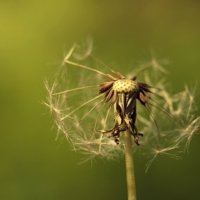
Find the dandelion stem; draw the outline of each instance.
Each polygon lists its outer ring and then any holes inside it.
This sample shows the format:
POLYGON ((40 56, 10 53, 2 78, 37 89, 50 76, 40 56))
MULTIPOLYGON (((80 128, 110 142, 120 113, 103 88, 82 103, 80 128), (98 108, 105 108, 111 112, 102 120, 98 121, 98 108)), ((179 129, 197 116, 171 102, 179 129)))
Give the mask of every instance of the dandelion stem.
POLYGON ((125 151, 125 156, 126 172, 127 186, 128 200, 136 200, 136 186, 135 179, 134 164, 132 148, 132 142, 131 135, 128 130, 125 132, 124 133, 125 151))

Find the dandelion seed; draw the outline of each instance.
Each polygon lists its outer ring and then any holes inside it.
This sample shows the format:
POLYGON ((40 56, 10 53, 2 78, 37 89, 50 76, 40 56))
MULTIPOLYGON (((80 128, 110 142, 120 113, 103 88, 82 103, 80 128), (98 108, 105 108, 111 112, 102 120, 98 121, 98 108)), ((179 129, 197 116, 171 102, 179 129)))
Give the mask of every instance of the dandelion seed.
POLYGON ((175 159, 180 159, 180 155, 179 157, 176 153, 172 152, 173 151, 178 149, 179 148, 178 145, 171 145, 173 146, 169 146, 165 148, 164 147, 160 148, 156 149, 158 148, 152 148, 146 149, 148 152, 148 154, 145 153, 147 157, 148 159, 149 157, 149 160, 146 165, 146 169, 145 172, 147 172, 149 168, 155 159, 160 155, 168 156, 175 159))
MULTIPOLYGON (((91 55, 93 47, 93 41, 91 37, 92 36, 87 36, 86 40, 85 41, 82 45, 77 45, 76 43, 76 52, 73 53, 73 57, 78 60, 83 60, 87 58, 87 57, 91 55)), ((68 59, 67 57, 66 61, 68 59)))
POLYGON ((194 135, 194 134, 198 134, 200 130, 200 117, 198 117, 194 119, 192 117, 188 122, 188 123, 185 128, 180 129, 178 130, 179 134, 177 134, 176 139, 173 141, 176 143, 184 145, 184 150, 187 150, 188 151, 191 140, 194 135))

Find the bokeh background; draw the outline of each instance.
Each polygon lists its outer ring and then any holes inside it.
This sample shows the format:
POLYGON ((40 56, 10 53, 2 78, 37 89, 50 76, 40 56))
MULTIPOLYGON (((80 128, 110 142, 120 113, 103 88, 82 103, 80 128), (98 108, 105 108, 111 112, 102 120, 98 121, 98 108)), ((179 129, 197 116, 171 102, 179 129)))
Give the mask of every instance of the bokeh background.
MULTIPOLYGON (((41 103, 45 98, 46 92, 44 88, 43 79, 54 72, 62 60, 64 52, 68 50, 74 42, 81 41, 89 34, 93 37, 96 56, 109 63, 114 62, 118 64, 119 70, 132 63, 149 60, 152 50, 158 58, 166 58, 171 62, 167 69, 171 72, 168 78, 176 91, 182 90, 185 83, 194 84, 200 77, 200 1, 196 0, 185 1, 177 0, 126 0, 111 0, 107 1, 87 0, 50 0, 38 1, 12 0, 8 1, 2 0, 0 4, 0 122, 0 200, 62 200, 67 199, 72 200, 83 199, 108 200, 112 199, 119 200, 126 199, 126 185, 124 160, 122 159, 117 162, 97 161, 92 164, 90 162, 79 165, 81 155, 71 151, 67 141, 61 137, 56 140, 56 129, 51 130, 52 120, 46 108, 41 103)), ((145 161, 139 156, 135 156, 135 162, 138 200, 160 199, 164 200, 191 199, 195 200, 200 199, 200 158, 199 153, 200 136, 196 135, 192 140, 189 153, 184 154, 179 161, 166 157, 161 158, 151 166, 150 170, 145 175, 145 161)), ((198 95, 196 101, 198 105, 200 100, 198 95)))

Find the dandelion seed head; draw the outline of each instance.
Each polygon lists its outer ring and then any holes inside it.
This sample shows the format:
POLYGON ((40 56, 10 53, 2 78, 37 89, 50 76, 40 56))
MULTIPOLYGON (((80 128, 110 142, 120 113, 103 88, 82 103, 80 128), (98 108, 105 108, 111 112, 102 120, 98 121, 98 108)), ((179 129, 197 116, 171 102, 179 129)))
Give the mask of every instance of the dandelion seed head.
POLYGON ((134 68, 134 76, 139 74, 138 78, 131 75, 125 76, 131 79, 125 78, 122 74, 111 69, 101 62, 106 71, 108 70, 110 74, 100 70, 99 63, 96 65, 94 61, 99 62, 92 53, 93 45, 92 39, 88 38, 83 45, 74 44, 64 58, 62 67, 58 71, 53 81, 45 79, 44 83, 47 93, 46 101, 44 103, 50 111, 57 129, 58 134, 63 133, 72 146, 73 150, 84 154, 83 162, 89 160, 93 160, 97 158, 102 158, 108 160, 115 160, 124 155, 124 148, 123 133, 128 127, 132 132, 132 140, 138 145, 140 141, 140 147, 133 145, 134 152, 142 152, 148 160, 146 168, 147 171, 155 159, 160 155, 166 155, 177 159, 180 152, 180 148, 188 149, 191 141, 194 135, 199 133, 200 129, 200 117, 195 116, 196 107, 195 100, 196 87, 191 87, 185 86, 183 91, 177 93, 167 92, 169 85, 165 76, 168 72, 162 65, 164 62, 156 60, 154 55, 151 61, 138 67, 138 69, 134 68), (93 59, 92 67, 87 64, 93 59), (126 107, 124 108, 121 102, 125 102, 126 107))

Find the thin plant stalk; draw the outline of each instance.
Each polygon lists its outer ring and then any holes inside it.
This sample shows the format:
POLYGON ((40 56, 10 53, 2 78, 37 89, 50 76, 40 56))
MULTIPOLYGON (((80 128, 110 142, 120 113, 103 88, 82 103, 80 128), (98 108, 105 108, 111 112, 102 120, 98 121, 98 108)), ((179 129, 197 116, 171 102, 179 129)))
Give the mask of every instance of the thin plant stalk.
MULTIPOLYGON (((132 126, 126 127, 126 131, 124 133, 124 144, 125 158, 126 172, 127 188, 127 192, 128 200, 136 200, 136 188, 135 177, 134 164, 132 146, 132 135, 130 131, 131 127, 137 133, 136 127, 133 123, 132 126)), ((118 99, 117 103, 114 104, 114 110, 116 123, 118 126, 119 128, 119 125, 122 125, 122 121, 126 122, 126 124, 130 124, 130 121, 135 124, 136 110, 130 114, 129 112, 129 115, 126 114, 124 118, 122 119, 120 114, 119 113, 119 107, 121 108, 121 112, 123 113, 127 112, 127 108, 124 108, 128 105, 125 105, 125 102, 127 102, 126 96, 125 92, 123 92, 120 94, 118 93, 118 99), (128 118, 126 117, 130 115, 131 117, 132 118, 128 118)), ((132 99, 134 100, 131 102, 133 107, 135 108, 136 104, 136 99, 132 99)), ((124 84, 120 85, 120 83, 117 89, 118 89, 120 93, 120 89, 124 87, 124 85, 126 86, 126 84, 123 85, 124 84)), ((134 140, 136 141, 136 144, 138 144, 138 137, 137 140, 134 136, 134 140)), ((130 91, 134 89, 132 87, 127 87, 130 91)), ((127 89, 126 87, 124 90, 124 91, 127 89)))
POLYGON ((131 135, 128 130, 124 132, 124 136, 125 154, 125 158, 126 172, 127 188, 128 200, 136 200, 136 185, 135 178, 134 163, 132 147, 132 140, 131 135))

